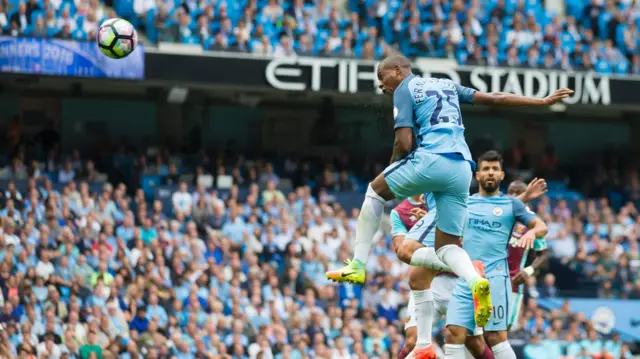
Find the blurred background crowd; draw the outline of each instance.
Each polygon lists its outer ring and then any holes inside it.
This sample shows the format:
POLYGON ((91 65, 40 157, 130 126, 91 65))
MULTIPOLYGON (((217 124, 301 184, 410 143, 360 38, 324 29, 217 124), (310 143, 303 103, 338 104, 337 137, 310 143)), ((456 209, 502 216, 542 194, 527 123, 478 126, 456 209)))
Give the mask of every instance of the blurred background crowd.
MULTIPOLYGON (((18 142, 0 175, 6 188, 0 196, 0 214, 3 230, 0 242, 1 321, 12 352, 21 358, 276 358, 394 358, 403 343, 402 327, 408 298, 407 266, 399 262, 390 245, 389 225, 385 219, 368 263, 370 275, 365 287, 329 283, 323 275, 327 268, 337 267, 350 253, 358 210, 340 196, 356 193, 379 164, 363 170, 344 156, 324 166, 286 158, 276 161, 227 157, 203 151, 180 155, 157 148, 114 150, 110 156, 83 157, 78 150, 60 156, 54 134, 49 152, 33 151, 30 145, 18 142), (139 185, 150 175, 172 191, 163 199, 139 185)), ((625 343, 618 334, 603 337, 585 314, 573 311, 568 300, 555 310, 537 303, 575 293, 604 298, 640 298, 638 234, 640 220, 635 206, 638 174, 620 186, 627 189, 618 208, 611 207, 608 194, 598 200, 572 199, 569 189, 561 196, 550 180, 551 192, 534 206, 549 225, 548 242, 554 257, 554 266, 569 273, 573 286, 556 282, 555 270, 528 279, 520 330, 512 334, 526 358, 631 358, 632 342, 625 343)), ((543 166, 550 160, 545 158, 525 172, 517 159, 507 157, 510 178, 561 169, 543 166)), ((433 333, 443 343, 440 325, 433 333)))
POLYGON ((390 0, 294 0, 290 1, 272 0, 185 0, 107 0, 103 3, 97 0, 5 0, 0 7, 0 25, 6 35, 17 36, 51 37, 80 40, 94 39, 97 27, 104 19, 119 16, 130 20, 145 33, 150 42, 162 41, 201 45, 207 50, 247 52, 259 55, 290 56, 337 56, 349 58, 377 59, 398 50, 411 57, 434 57, 455 60, 462 64, 555 69, 564 71, 585 70, 608 74, 640 73, 640 57, 638 53, 640 4, 634 0, 566 0, 566 16, 561 17, 538 1, 516 0, 465 1, 417 0, 408 1, 390 0))

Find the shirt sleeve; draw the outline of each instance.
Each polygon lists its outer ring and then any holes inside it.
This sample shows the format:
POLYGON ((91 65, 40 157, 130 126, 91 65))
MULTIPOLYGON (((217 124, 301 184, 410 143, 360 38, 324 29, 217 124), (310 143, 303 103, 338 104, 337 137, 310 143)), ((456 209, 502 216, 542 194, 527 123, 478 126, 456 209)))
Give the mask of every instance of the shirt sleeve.
POLYGON ((537 218, 536 214, 520 200, 514 197, 510 197, 512 201, 513 210, 513 214, 516 220, 528 226, 531 221, 537 218))
POLYGON ((547 242, 545 238, 537 238, 536 240, 535 238, 533 249, 538 252, 546 250, 548 246, 547 247, 547 242))
POLYGON ((400 85, 394 92, 393 100, 394 106, 393 110, 394 122, 394 128, 413 127, 413 97, 406 82, 400 85))
POLYGON ((454 83, 455 88, 457 93, 458 93, 459 102, 461 103, 468 104, 472 104, 474 103, 473 99, 474 95, 476 92, 476 90, 471 88, 460 85, 461 84, 454 83))
POLYGON ((391 223, 392 227, 391 232, 391 236, 394 237, 398 235, 405 235, 409 232, 405 226, 400 218, 400 217, 398 213, 395 209, 391 211, 390 218, 391 223))

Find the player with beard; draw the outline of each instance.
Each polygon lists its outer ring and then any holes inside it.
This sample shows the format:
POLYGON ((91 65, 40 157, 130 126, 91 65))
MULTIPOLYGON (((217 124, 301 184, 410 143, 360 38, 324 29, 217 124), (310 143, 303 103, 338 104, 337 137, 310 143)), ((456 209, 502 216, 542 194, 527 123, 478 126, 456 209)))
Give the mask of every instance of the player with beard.
MULTIPOLYGON (((427 341, 431 338, 432 329, 442 317, 446 315, 448 304, 457 281, 457 277, 453 273, 444 271, 437 273, 428 270, 420 266, 411 266, 409 275, 410 286, 412 291, 419 291, 430 290, 433 297, 432 303, 426 303, 428 308, 431 304, 433 315, 426 317, 420 314, 424 309, 416 308, 414 295, 410 296, 407 312, 409 316, 405 322, 405 342, 402 350, 399 354, 398 359, 410 358, 414 357, 413 350, 422 333, 426 333, 427 341), (433 281, 429 280, 435 276, 433 281)), ((422 197, 427 199, 426 207, 430 211, 416 223, 414 221, 407 235, 406 228, 393 231, 393 242, 400 259, 410 264, 409 260, 403 257, 402 252, 409 248, 431 247, 434 243, 434 233, 430 229, 435 217, 435 208, 429 205, 432 195, 428 193, 422 197), (403 235, 395 235, 399 233, 403 235)), ((476 328, 473 336, 466 337, 467 358, 486 359, 494 359, 493 353, 484 341, 482 328, 476 328)), ((535 179, 528 186, 524 184, 524 189, 517 192, 517 197, 524 202, 535 199, 546 193, 546 181, 535 179)), ((479 261, 473 261, 475 267, 480 275, 484 276, 484 265, 479 261)), ((396 217, 392 211, 392 222, 398 222, 393 220, 396 217)), ((400 227, 401 223, 393 227, 400 227)))
MULTIPOLYGON (((509 343, 507 335, 510 308, 512 304, 511 285, 507 263, 508 247, 513 229, 517 222, 525 224, 529 229, 519 240, 517 245, 526 248, 532 248, 536 238, 543 238, 547 232, 547 226, 521 200, 500 193, 500 184, 504 177, 502 156, 497 151, 489 151, 478 158, 478 169, 475 175, 479 185, 479 193, 469 197, 468 218, 463 238, 463 247, 472 260, 479 260, 484 262, 486 277, 492 287, 488 304, 493 308, 492 315, 484 329, 486 339, 496 359, 516 359, 516 355, 509 343)), ((446 321, 448 331, 446 336, 445 359, 465 359, 465 341, 469 332, 473 333, 476 328, 474 317, 474 298, 468 284, 462 279, 458 279, 449 303, 446 321)))

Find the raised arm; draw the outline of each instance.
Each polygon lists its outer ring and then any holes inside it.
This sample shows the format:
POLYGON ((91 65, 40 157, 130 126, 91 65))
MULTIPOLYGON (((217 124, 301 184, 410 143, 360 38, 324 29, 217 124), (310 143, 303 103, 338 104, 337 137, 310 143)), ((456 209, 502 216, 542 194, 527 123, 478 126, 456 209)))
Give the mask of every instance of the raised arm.
POLYGON ((553 94, 541 99, 522 96, 510 93, 500 92, 485 93, 477 91, 474 93, 473 100, 474 104, 480 104, 495 107, 512 107, 535 106, 549 106, 562 101, 564 99, 569 97, 575 91, 565 88, 557 89, 553 94))
POLYGON ((516 197, 521 200, 525 204, 530 201, 534 200, 540 197, 545 194, 548 190, 547 189, 547 185, 545 179, 539 178, 534 178, 527 186, 526 190, 516 197))

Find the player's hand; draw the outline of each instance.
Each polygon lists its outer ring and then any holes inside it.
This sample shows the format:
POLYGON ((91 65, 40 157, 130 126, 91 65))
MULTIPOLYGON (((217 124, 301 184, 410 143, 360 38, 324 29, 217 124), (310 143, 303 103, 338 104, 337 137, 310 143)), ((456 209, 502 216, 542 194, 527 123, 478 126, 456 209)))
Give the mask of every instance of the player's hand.
POLYGON ((574 91, 567 88, 562 88, 555 91, 550 95, 544 98, 543 100, 545 105, 552 105, 556 103, 560 102, 564 99, 569 97, 570 95, 574 93, 574 91))
POLYGON ((525 196, 526 202, 537 199, 548 192, 546 180, 542 178, 534 178, 528 185, 525 191, 525 196))
POLYGON ((517 246, 522 248, 529 249, 533 248, 536 237, 532 231, 528 231, 520 238, 517 244, 517 246))
POLYGON ((513 283, 511 283, 515 286, 517 286, 525 283, 528 276, 524 271, 521 271, 515 275, 513 279, 513 283))

